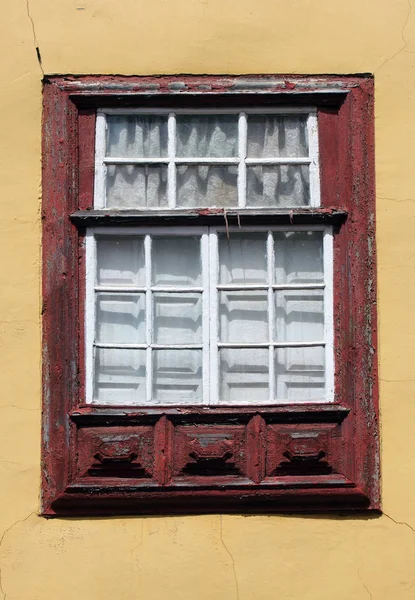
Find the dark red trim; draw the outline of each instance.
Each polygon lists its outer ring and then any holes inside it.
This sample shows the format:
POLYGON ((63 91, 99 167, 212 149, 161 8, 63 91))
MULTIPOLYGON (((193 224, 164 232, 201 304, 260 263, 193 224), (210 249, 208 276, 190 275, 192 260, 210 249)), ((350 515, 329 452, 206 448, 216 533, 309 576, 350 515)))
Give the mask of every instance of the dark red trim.
MULTIPOLYGON (((56 77, 46 79, 44 90, 43 145, 43 406, 42 510, 45 515, 181 512, 306 510, 310 511, 379 509, 379 468, 376 312, 375 225, 373 121, 373 79, 366 76, 289 76, 56 77), (321 166, 322 209, 251 218, 309 223, 324 219, 336 226, 334 249, 335 375, 335 404, 274 407, 184 408, 91 407, 84 404, 83 304, 84 300, 84 231, 91 223, 103 225, 112 219, 93 210, 95 108, 105 105, 200 105, 207 103, 230 105, 243 104, 315 104, 318 108, 321 166)), ((116 216, 119 223, 137 222, 144 226, 149 217, 130 212, 116 216)), ((205 210, 191 219, 212 222, 222 216, 205 210)), ((160 222, 171 224, 171 215, 165 215, 160 222)))

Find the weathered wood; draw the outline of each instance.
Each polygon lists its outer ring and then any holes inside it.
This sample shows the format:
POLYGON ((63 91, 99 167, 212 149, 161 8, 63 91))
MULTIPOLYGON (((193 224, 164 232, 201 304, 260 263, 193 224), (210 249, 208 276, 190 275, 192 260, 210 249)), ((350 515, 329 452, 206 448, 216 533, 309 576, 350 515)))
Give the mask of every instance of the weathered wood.
POLYGON ((45 516, 177 512, 282 511, 375 510, 379 508, 379 466, 376 313, 373 117, 373 78, 361 77, 246 77, 78 77, 64 76, 46 79, 44 91, 43 148, 43 416, 42 511, 45 516), (83 240, 86 227, 125 223, 139 225, 224 224, 225 212, 220 209, 165 211, 154 215, 140 211, 93 211, 95 111, 100 105, 165 106, 240 105, 243 100, 246 105, 311 103, 318 107, 322 209, 280 211, 226 210, 228 225, 255 223, 307 224, 328 223, 335 225, 334 257, 335 403, 328 404, 240 407, 102 407, 85 405, 84 322, 85 261, 83 240))

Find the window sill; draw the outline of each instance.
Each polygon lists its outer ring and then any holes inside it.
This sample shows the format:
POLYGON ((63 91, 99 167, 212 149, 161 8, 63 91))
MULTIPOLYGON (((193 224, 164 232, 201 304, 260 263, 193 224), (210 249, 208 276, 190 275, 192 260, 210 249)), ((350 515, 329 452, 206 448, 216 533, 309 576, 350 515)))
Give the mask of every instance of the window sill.
POLYGON ((331 208, 306 208, 276 211, 275 209, 233 209, 215 208, 191 209, 161 209, 157 212, 142 210, 122 210, 105 208, 97 210, 77 210, 70 215, 71 221, 79 227, 84 227, 100 225, 130 224, 141 225, 161 224, 172 225, 189 224, 189 218, 194 225, 224 225, 229 224, 241 226, 247 224, 244 219, 249 220, 249 224, 264 225, 297 225, 306 224, 311 225, 328 224, 339 226, 346 221, 348 214, 346 210, 331 208))

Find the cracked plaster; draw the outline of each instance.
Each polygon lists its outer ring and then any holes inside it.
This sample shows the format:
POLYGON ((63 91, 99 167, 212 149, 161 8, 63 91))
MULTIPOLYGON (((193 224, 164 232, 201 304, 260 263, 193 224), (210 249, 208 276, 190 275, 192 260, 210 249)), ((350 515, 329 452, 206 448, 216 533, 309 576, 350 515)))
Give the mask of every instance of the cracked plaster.
MULTIPOLYGON (((122 12, 111 2, 90 1, 78 8, 73 1, 26 0, 25 15, 15 3, 7 7, 1 36, 5 56, 0 68, 4 82, 11 83, 0 99, 4 119, 0 157, 6 173, 13 172, 20 157, 21 139, 25 139, 25 177, 0 182, 1 197, 19 200, 4 221, 3 240, 21 242, 21 224, 15 214, 33 229, 25 233, 25 256, 39 246, 38 197, 40 137, 40 83, 46 56, 47 72, 113 72, 136 73, 173 72, 376 72, 377 157, 379 166, 378 229, 381 356, 381 380, 384 516, 376 518, 230 516, 177 518, 66 520, 47 521, 36 517, 39 480, 39 335, 28 334, 28 325, 38 325, 38 289, 33 285, 21 319, 3 319, 2 324, 22 327, 26 337, 16 343, 16 353, 4 352, 2 414, 12 411, 14 421, 0 420, 2 439, 10 442, 0 449, 0 469, 3 476, 0 523, 0 590, 6 600, 93 599, 165 598, 167 594, 175 600, 229 598, 265 600, 272 598, 345 600, 371 597, 375 600, 414 598, 415 530, 411 416, 414 388, 413 377, 395 377, 400 367, 392 356, 397 348, 387 329, 415 335, 411 309, 401 305, 400 315, 387 293, 408 294, 414 283, 390 280, 399 263, 388 240, 393 239, 398 258, 408 257, 413 244, 402 235, 395 237, 396 227, 413 229, 412 219, 404 221, 397 212, 383 216, 388 205, 414 203, 411 154, 415 133, 411 128, 415 83, 410 45, 415 35, 411 3, 378 1, 340 3, 324 0, 315 12, 306 0, 295 0, 281 12, 278 4, 263 0, 255 7, 244 1, 238 3, 238 13, 214 0, 189 5, 175 0, 168 9, 156 4, 139 7, 131 0, 126 0, 122 12), (172 34, 169 26, 173 4, 177 21, 172 34), (34 420, 22 423, 20 414, 33 413, 34 420), (22 371, 21 364, 35 363, 35 368, 22 371), (380 273, 388 260, 388 272, 380 273), (146 26, 137 37, 141 22, 146 26)), ((19 260, 16 251, 7 257, 21 281, 39 277, 39 265, 19 260)), ((22 298, 17 279, 10 290, 10 302, 19 303, 22 298)), ((413 365, 414 352, 408 343, 408 364, 413 365)))

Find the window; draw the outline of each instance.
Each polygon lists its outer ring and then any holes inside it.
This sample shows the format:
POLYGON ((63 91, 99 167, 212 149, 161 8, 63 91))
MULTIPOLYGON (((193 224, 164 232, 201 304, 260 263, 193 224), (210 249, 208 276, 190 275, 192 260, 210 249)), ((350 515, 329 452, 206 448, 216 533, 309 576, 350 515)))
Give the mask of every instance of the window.
POLYGON ((44 141, 44 397, 45 419, 43 504, 45 514, 218 510, 278 510, 337 508, 374 508, 378 507, 377 461, 373 182, 371 78, 299 78, 295 80, 224 78, 77 78, 48 79, 45 86, 44 141))
POLYGON ((147 229, 144 236, 142 229, 88 230, 86 252, 89 271, 87 294, 87 373, 92 376, 88 379, 87 402, 107 404, 149 405, 272 404, 285 402, 331 401, 333 395, 332 368, 325 374, 325 365, 330 365, 333 359, 331 314, 323 308, 332 305, 331 280, 332 235, 330 228, 294 229, 246 229, 196 228, 147 229))

